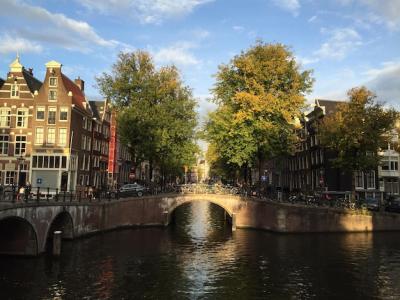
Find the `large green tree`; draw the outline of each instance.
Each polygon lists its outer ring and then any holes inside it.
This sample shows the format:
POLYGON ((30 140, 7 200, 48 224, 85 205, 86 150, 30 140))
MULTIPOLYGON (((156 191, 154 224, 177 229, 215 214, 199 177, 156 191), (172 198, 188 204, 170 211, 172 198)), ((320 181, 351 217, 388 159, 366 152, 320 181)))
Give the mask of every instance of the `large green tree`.
POLYGON ((251 166, 258 163, 261 177, 261 166, 264 159, 287 152, 291 149, 295 138, 293 128, 294 120, 299 117, 305 101, 304 95, 310 91, 313 83, 311 76, 311 71, 301 71, 292 52, 285 46, 281 44, 268 44, 258 41, 254 46, 239 55, 235 56, 228 64, 221 65, 216 76, 216 83, 213 92, 213 100, 218 106, 217 110, 209 115, 209 119, 205 127, 205 139, 216 148, 221 159, 240 168, 251 166))
POLYGON ((382 103, 378 102, 375 94, 364 87, 359 87, 348 90, 348 102, 341 103, 338 107, 336 113, 324 117, 319 127, 319 137, 322 145, 337 152, 337 158, 332 162, 338 167, 350 171, 353 175, 353 180, 352 189, 355 190, 354 171, 370 171, 376 169, 380 161, 379 150, 383 145, 385 148, 392 137, 392 133, 395 129, 395 125, 399 116, 398 112, 391 108, 385 109, 382 103))
POLYGON ((151 170, 153 165, 159 166, 164 179, 169 175, 174 174, 183 169, 183 165, 189 165, 193 163, 198 149, 195 140, 195 129, 197 124, 196 103, 189 88, 182 83, 178 70, 173 66, 163 67, 156 70, 150 55, 142 50, 137 52, 119 54, 117 62, 113 66, 111 74, 104 73, 97 79, 98 87, 104 96, 111 99, 118 113, 118 128, 123 142, 128 145, 137 162, 146 160, 150 162, 151 170))

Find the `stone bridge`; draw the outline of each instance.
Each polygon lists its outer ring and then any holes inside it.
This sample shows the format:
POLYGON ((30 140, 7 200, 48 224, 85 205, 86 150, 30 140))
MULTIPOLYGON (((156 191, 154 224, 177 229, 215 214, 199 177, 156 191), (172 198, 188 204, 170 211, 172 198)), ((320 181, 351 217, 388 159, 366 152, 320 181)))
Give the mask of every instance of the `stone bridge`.
POLYGON ((54 231, 62 230, 64 239, 70 239, 94 233, 123 227, 138 226, 167 226, 176 208, 187 203, 195 201, 206 201, 214 203, 223 208, 230 217, 233 231, 237 228, 250 228, 289 233, 302 232, 354 232, 388 230, 400 230, 400 214, 359 212, 328 208, 310 207, 265 201, 233 195, 203 194, 166 194, 162 195, 123 199, 106 202, 68 202, 64 203, 56 202, 43 203, 1 204, 0 209, 0 254, 25 255, 34 256, 44 252, 49 245, 54 231))

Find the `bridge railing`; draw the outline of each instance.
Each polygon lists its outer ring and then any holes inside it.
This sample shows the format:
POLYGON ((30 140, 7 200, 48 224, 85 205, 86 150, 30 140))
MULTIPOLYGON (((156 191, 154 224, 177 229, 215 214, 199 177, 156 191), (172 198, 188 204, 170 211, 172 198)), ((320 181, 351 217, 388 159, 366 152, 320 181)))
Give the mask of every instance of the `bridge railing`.
POLYGON ((229 195, 227 194, 234 195, 243 194, 243 190, 238 187, 227 185, 222 185, 216 184, 212 185, 206 184, 185 184, 183 185, 178 185, 177 188, 177 192, 183 194, 224 194, 229 195))

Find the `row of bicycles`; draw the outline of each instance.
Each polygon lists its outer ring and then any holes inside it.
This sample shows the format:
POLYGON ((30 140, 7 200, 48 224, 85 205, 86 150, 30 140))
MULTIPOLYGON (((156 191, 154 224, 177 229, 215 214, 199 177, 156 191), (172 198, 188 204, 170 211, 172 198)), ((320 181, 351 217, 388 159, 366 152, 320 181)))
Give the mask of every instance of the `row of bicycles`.
POLYGON ((338 208, 347 209, 353 209, 351 210, 358 209, 366 208, 364 201, 358 200, 352 200, 349 193, 342 196, 334 197, 333 196, 329 197, 325 194, 315 194, 311 195, 297 194, 293 194, 288 197, 288 202, 294 204, 298 203, 303 204, 309 206, 317 206, 338 208))
POLYGON ((181 185, 177 186, 177 190, 179 193, 186 194, 231 194, 233 195, 240 194, 240 190, 238 187, 227 185, 222 185, 216 184, 212 185, 206 184, 184 184, 186 185, 181 185))

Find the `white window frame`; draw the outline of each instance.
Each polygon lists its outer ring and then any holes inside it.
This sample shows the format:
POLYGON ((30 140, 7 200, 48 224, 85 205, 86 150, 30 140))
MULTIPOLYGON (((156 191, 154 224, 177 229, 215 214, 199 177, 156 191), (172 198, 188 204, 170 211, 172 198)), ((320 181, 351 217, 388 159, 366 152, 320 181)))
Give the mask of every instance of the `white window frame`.
POLYGON ((43 145, 44 141, 44 127, 36 127, 35 130, 35 144, 38 145, 43 145), (38 136, 41 136, 41 139, 39 140, 38 141, 38 136), (40 133, 38 132, 41 131, 40 133))
POLYGON ((55 125, 57 121, 57 107, 48 107, 47 120, 47 124, 50 125, 55 125), (54 123, 50 123, 50 113, 53 113, 54 111, 54 123))
POLYGON ((364 189, 364 173, 361 171, 356 171, 354 172, 355 180, 355 189, 364 189), (359 184, 359 180, 357 179, 361 178, 361 185, 359 184))
POLYGON ((0 108, 0 127, 5 128, 9 128, 11 123, 11 109, 9 108, 4 107, 0 108))
POLYGON ((39 121, 43 121, 45 120, 45 116, 46 108, 43 106, 38 106, 36 109, 36 120, 39 121), (43 118, 38 118, 38 112, 41 111, 43 112, 43 118))
POLYGON ((61 146, 66 146, 67 144, 67 128, 59 128, 58 131, 58 144, 61 146), (62 139, 62 136, 64 136, 64 139, 62 139), (62 131, 65 131, 63 134, 62 131))
POLYGON ((10 97, 13 98, 19 98, 19 85, 17 83, 13 83, 11 86, 10 93, 10 97))
POLYGON ((49 87, 57 87, 58 85, 58 78, 56 77, 49 77, 49 87), (55 84, 52 84, 52 80, 56 81, 55 82, 55 84))
POLYGON ((29 112, 27 108, 19 108, 17 109, 16 124, 16 128, 27 128, 28 124, 28 114, 29 112), (19 112, 24 112, 24 114, 23 115, 19 115, 19 112), (18 123, 20 122, 22 123, 22 127, 21 124, 19 127, 18 123))
POLYGON ((48 127, 47 129, 47 133, 46 144, 53 145, 56 143, 56 128, 54 127, 48 127))
POLYGON ((59 116, 59 121, 64 122, 68 121, 69 110, 68 107, 60 107, 59 116), (61 119, 62 113, 65 113, 66 111, 66 119, 61 119))
POLYGON ((58 95, 57 94, 57 90, 53 89, 50 89, 48 95, 48 101, 51 101, 56 102, 57 100, 58 95), (53 92, 54 97, 50 96, 52 95, 53 92))
POLYGON ((16 171, 6 171, 5 174, 6 172, 5 179, 5 184, 7 185, 11 185, 15 183, 16 179, 16 171))
POLYGON ((14 154, 16 156, 24 156, 26 154, 27 144, 27 136, 25 135, 15 135, 14 154), (23 137, 26 139, 23 141, 17 141, 18 138, 20 138, 23 137), (17 151, 17 144, 19 144, 19 154, 17 151), (22 148, 25 151, 21 152, 22 148), (24 147, 21 146, 24 145, 24 147))
POLYGON ((10 136, 6 134, 1 134, 0 137, 0 155, 3 156, 4 156, 8 155, 10 140, 10 136), (7 140, 5 140, 5 137, 7 137, 7 140))
POLYGON ((371 171, 366 173, 366 188, 369 189, 373 189, 377 188, 375 186, 375 171, 373 170, 371 171))

